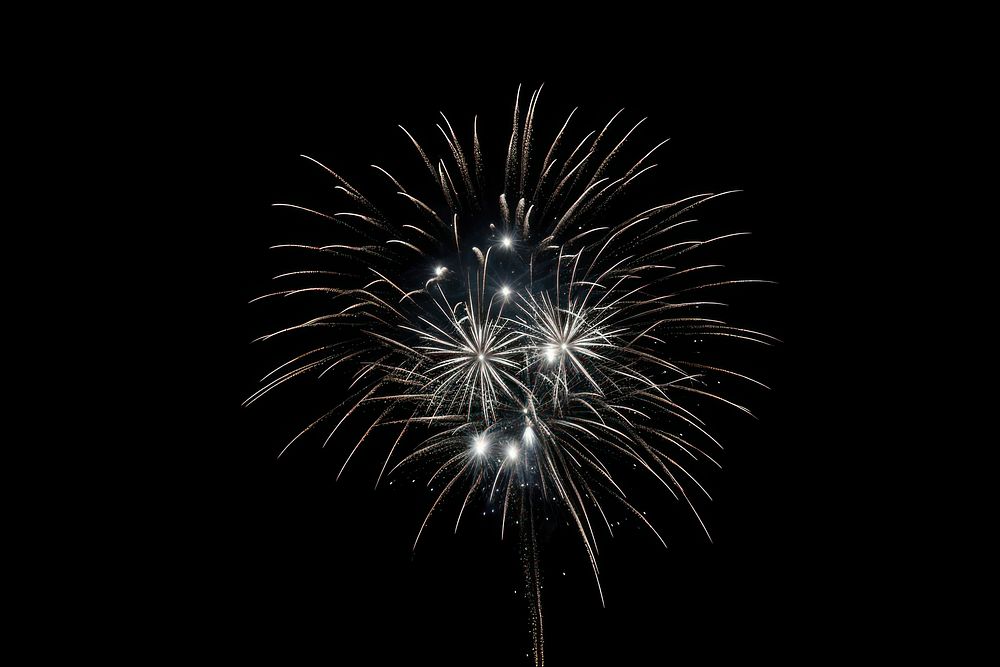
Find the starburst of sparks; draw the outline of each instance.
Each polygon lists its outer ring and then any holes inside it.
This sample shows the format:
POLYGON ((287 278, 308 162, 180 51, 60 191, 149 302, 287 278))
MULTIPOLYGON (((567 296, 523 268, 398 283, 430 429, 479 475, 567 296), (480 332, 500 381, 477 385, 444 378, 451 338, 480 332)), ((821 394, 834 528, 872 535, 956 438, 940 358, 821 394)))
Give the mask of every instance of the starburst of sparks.
POLYGON ((278 276, 318 281, 258 297, 312 296, 320 310, 311 318, 261 337, 265 340, 307 329, 330 331, 327 343, 301 354, 264 377, 247 405, 292 379, 344 370, 350 379, 349 399, 331 408, 292 439, 280 453, 309 433, 319 432, 328 444, 346 421, 366 419, 360 438, 349 447, 338 478, 353 456, 376 431, 392 434, 379 478, 405 467, 418 466, 437 493, 416 535, 414 549, 432 517, 453 496, 458 507, 455 530, 472 499, 501 504, 501 538, 513 516, 522 540, 536 664, 543 664, 541 578, 535 525, 554 500, 579 532, 603 604, 596 550, 596 520, 613 533, 604 505, 615 502, 662 539, 644 515, 627 500, 609 461, 630 461, 698 515, 691 489, 709 496, 688 470, 691 461, 715 462, 704 443, 720 447, 686 399, 710 398, 749 411, 710 390, 709 378, 722 375, 761 384, 735 371, 679 358, 670 345, 686 337, 733 338, 768 344, 774 338, 706 315, 718 303, 697 296, 704 291, 751 280, 701 279, 721 266, 684 262, 696 250, 740 234, 690 239, 692 209, 726 193, 704 193, 630 214, 616 213, 631 184, 656 166, 648 161, 663 142, 615 173, 625 145, 642 120, 613 143, 615 116, 600 131, 587 133, 576 145, 566 143, 572 112, 551 143, 536 155, 534 124, 540 88, 522 112, 519 89, 499 196, 491 195, 476 121, 473 125, 471 153, 464 148, 446 116, 438 126, 448 152, 437 161, 402 127, 434 185, 428 194, 409 189, 382 167, 372 165, 390 185, 386 200, 370 199, 328 167, 309 158, 328 173, 353 210, 332 213, 281 203, 334 224, 343 241, 326 245, 289 244, 275 247, 303 252, 325 267, 278 276))

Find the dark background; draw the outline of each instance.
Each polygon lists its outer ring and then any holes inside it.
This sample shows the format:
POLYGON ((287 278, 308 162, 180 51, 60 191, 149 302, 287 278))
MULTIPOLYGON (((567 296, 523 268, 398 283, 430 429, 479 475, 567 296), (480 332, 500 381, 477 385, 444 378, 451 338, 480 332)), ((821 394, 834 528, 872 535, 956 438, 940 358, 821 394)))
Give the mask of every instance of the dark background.
POLYGON ((703 467, 695 472, 716 500, 698 505, 715 541, 710 545, 691 514, 667 494, 637 483, 636 496, 671 547, 665 552, 650 533, 626 522, 613 539, 599 534, 600 564, 607 607, 602 608, 579 537, 572 529, 556 528, 543 543, 546 658, 549 664, 654 664, 689 651, 708 659, 737 651, 756 658, 795 657, 801 642, 815 635, 838 572, 828 564, 839 537, 826 508, 828 430, 816 422, 824 399, 822 322, 816 302, 815 264, 824 253, 805 145, 825 142, 809 119, 819 102, 776 61, 730 59, 724 66, 694 70, 681 60, 653 57, 640 66, 602 69, 568 61, 453 71, 404 62, 390 70, 341 64, 328 70, 316 63, 268 67, 242 81, 231 124, 219 123, 235 140, 236 202, 226 208, 230 299, 234 383, 218 401, 231 416, 214 439, 222 456, 220 473, 211 481, 206 525, 205 607, 241 650, 288 657, 289 652, 308 651, 337 664, 529 664, 530 636, 515 534, 501 541, 497 519, 468 510, 457 537, 448 527, 455 508, 430 525, 414 555, 411 544, 432 497, 428 490, 402 477, 373 491, 384 448, 360 451, 339 482, 333 482, 347 451, 314 439, 299 442, 277 461, 282 446, 338 395, 337 382, 304 381, 285 386, 246 410, 237 406, 257 388, 256 380, 284 360, 295 347, 249 341, 289 322, 287 310, 245 302, 272 289, 271 275, 295 268, 294 260, 267 251, 269 245, 323 236, 322 223, 269 207, 276 201, 338 211, 331 181, 298 154, 315 156, 367 193, 378 182, 367 165, 375 161, 409 184, 425 175, 398 122, 437 154, 437 111, 445 112, 466 144, 476 113, 489 170, 505 156, 517 83, 529 92, 544 80, 536 151, 576 105, 576 140, 625 106, 623 129, 649 115, 634 151, 670 137, 639 196, 665 202, 702 191, 744 190, 698 214, 713 228, 753 234, 702 255, 728 264, 731 276, 772 279, 779 284, 732 290, 732 321, 770 333, 784 341, 776 346, 725 346, 721 358, 770 385, 771 391, 733 386, 729 396, 750 407, 759 419, 703 405, 715 435, 725 446, 722 472, 703 467))

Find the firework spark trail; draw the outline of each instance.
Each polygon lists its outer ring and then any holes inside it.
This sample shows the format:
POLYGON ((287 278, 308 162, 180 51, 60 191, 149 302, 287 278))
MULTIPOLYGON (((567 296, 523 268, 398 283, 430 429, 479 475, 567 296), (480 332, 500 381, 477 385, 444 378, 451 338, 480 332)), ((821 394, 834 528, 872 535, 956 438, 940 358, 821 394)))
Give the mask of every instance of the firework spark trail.
POLYGON ((627 497, 609 464, 615 459, 632 462, 687 505, 708 534, 689 494, 691 488, 712 499, 685 466, 698 461, 718 462, 680 431, 687 430, 721 448, 689 401, 706 397, 750 415, 748 409, 710 390, 709 378, 726 377, 763 385, 738 371, 679 358, 684 346, 670 346, 684 337, 736 339, 768 344, 776 339, 706 314, 722 303, 696 296, 700 292, 756 281, 701 278, 723 267, 715 264, 684 264, 685 255, 740 234, 700 239, 686 236, 695 220, 685 216, 696 208, 730 192, 700 194, 617 218, 611 205, 633 182, 657 166, 646 162, 666 141, 661 142, 621 172, 614 172, 645 118, 614 139, 619 110, 602 129, 570 141, 574 108, 537 162, 535 116, 542 89, 533 92, 524 110, 519 87, 514 107, 513 127, 504 157, 503 192, 490 196, 477 118, 473 122, 470 158, 447 116, 437 128, 448 150, 437 162, 412 133, 401 127, 434 184, 426 193, 404 184, 382 167, 371 165, 392 184, 381 208, 322 162, 303 156, 328 173, 354 210, 330 213, 295 204, 275 204, 331 224, 341 242, 320 246, 291 243, 274 247, 334 259, 337 265, 283 273, 274 279, 322 281, 273 292, 254 299, 313 298, 321 309, 315 316, 258 338, 264 340, 312 329, 334 329, 334 338, 276 367, 244 404, 252 404, 289 381, 348 369, 349 396, 300 432, 280 452, 334 418, 340 418, 326 434, 324 447, 345 422, 361 419, 370 405, 378 415, 360 425, 361 437, 347 448, 343 469, 376 429, 391 429, 395 436, 375 484, 403 466, 424 466, 441 486, 417 533, 413 548, 449 496, 462 496, 454 531, 477 490, 487 503, 501 502, 501 540, 511 512, 518 519, 536 665, 544 664, 539 546, 535 530, 540 508, 551 500, 559 502, 581 538, 602 604, 596 525, 614 534, 604 503, 615 502, 665 541, 627 497), (396 201, 405 213, 387 213, 396 201))

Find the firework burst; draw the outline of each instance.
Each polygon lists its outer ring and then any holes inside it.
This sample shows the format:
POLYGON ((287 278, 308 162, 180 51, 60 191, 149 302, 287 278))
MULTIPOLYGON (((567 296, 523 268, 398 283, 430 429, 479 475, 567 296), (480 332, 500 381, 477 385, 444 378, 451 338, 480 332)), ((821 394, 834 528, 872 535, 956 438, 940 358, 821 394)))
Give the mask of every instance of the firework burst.
POLYGON ((602 128, 569 143, 572 112, 550 143, 535 151, 535 115, 540 88, 523 111, 518 90, 511 136, 503 161, 503 192, 491 194, 475 120, 468 151, 442 113, 445 158, 434 160, 412 134, 401 127, 434 185, 409 190, 385 168, 373 165, 389 186, 384 198, 370 199, 328 167, 308 157, 331 177, 351 210, 332 212, 279 203, 336 224, 337 244, 276 246, 312 254, 320 268, 284 274, 278 280, 304 276, 317 282, 264 295, 258 300, 301 295, 315 298, 316 316, 263 336, 261 341, 308 328, 329 331, 328 343, 306 351, 267 375, 246 405, 291 380, 337 372, 349 378, 349 398, 307 425, 280 453, 308 434, 318 434, 326 445, 348 420, 363 421, 361 437, 346 450, 343 468, 377 430, 388 446, 378 480, 400 468, 417 465, 438 492, 416 534, 415 549, 429 522, 453 499, 455 531, 469 505, 481 500, 501 510, 501 537, 514 521, 520 536, 532 621, 535 663, 543 664, 541 581, 535 525, 547 502, 557 501, 577 530, 593 571, 596 591, 604 603, 596 554, 597 525, 613 532, 604 505, 615 502, 662 537, 626 497, 608 461, 628 459, 699 516, 691 493, 708 494, 688 471, 689 464, 703 460, 718 465, 706 450, 720 446, 691 407, 694 399, 709 398, 749 411, 709 390, 712 375, 725 375, 761 384, 731 370, 680 359, 671 344, 685 337, 727 337, 767 344, 772 338, 707 315, 720 303, 699 297, 704 290, 753 281, 710 278, 721 266, 688 261, 696 249, 734 237, 690 238, 692 209, 726 193, 705 193, 624 215, 617 213, 631 184, 655 167, 650 160, 663 141, 634 162, 624 160, 626 144, 642 121, 623 133, 615 129, 621 111, 602 128))

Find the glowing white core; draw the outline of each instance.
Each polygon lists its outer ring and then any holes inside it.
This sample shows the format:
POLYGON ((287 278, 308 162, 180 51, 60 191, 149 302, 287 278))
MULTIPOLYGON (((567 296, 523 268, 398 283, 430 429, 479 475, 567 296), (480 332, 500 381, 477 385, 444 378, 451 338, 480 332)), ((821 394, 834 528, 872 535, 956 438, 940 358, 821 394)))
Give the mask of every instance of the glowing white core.
POLYGON ((515 445, 510 445, 507 450, 507 457, 513 460, 516 460, 518 456, 518 450, 515 445))
POLYGON ((479 354, 478 356, 478 360, 481 362, 484 361, 484 356, 483 354, 479 354))
POLYGON ((510 248, 513 240, 509 239, 511 238, 506 236, 502 238, 502 245, 506 248, 510 248))
POLYGON ((487 448, 487 444, 486 440, 484 436, 477 436, 474 441, 473 447, 476 454, 481 455, 485 453, 487 448))
POLYGON ((440 277, 445 270, 445 267, 443 266, 437 266, 435 270, 435 275, 440 277))
POLYGON ((561 346, 560 345, 562 351, 566 351, 567 347, 567 345, 566 343, 562 343, 561 346))
POLYGON ((502 295, 505 297, 509 296, 511 292, 511 289, 507 286, 503 286, 501 290, 502 295))
POLYGON ((555 348, 547 347, 544 352, 545 358, 550 364, 555 361, 557 355, 555 348))

